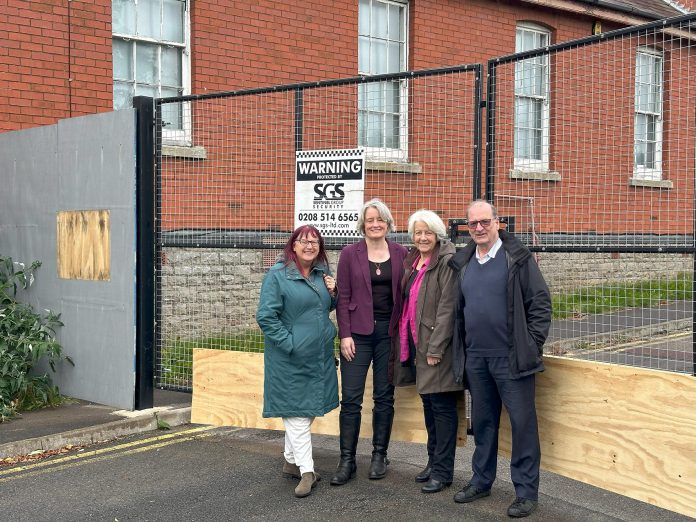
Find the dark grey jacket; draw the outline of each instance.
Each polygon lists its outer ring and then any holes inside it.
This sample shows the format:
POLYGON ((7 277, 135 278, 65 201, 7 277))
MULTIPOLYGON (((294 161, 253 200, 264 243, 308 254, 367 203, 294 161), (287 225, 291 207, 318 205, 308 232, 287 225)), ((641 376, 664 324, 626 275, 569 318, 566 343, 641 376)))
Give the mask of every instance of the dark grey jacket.
MULTIPOLYGON (((550 292, 538 266, 530 251, 513 235, 501 229, 500 236, 508 267, 507 294, 507 324, 509 336, 509 365, 511 378, 516 379, 544 370, 542 356, 544 343, 550 328, 552 307, 550 292)), ((465 382, 465 360, 466 356, 465 335, 466 327, 463 314, 464 298, 460 289, 461 280, 470 261, 474 255, 476 246, 475 241, 471 241, 449 261, 449 266, 460 275, 456 278, 455 321, 453 339, 453 369, 455 382, 465 382)))

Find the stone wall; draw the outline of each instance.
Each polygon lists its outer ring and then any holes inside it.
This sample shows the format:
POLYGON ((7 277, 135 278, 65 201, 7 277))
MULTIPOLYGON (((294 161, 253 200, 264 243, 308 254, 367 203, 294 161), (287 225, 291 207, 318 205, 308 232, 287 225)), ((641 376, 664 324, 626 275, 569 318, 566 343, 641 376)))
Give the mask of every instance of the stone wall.
MULTIPOLYGON (((169 248, 164 249, 160 293, 162 308, 162 339, 197 339, 213 336, 233 335, 257 330, 255 315, 261 283, 266 272, 280 251, 272 250, 169 248)), ((568 292, 581 287, 608 285, 621 281, 638 281, 647 279, 670 278, 680 272, 690 273, 693 268, 692 256, 687 254, 621 254, 599 253, 539 253, 537 259, 553 293, 568 292)), ((328 256, 334 272, 339 252, 331 251, 328 256)))

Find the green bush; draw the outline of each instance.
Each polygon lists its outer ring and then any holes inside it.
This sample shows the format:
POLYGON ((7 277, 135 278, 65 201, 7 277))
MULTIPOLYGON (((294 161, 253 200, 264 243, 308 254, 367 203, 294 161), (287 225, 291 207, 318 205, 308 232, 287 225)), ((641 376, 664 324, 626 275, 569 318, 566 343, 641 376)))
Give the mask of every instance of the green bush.
POLYGON ((45 359, 54 372, 57 361, 65 360, 73 365, 71 358, 62 355, 62 348, 55 338, 55 329, 63 324, 58 315, 47 309, 43 315, 35 312, 32 307, 16 300, 18 286, 26 290, 34 281, 34 271, 42 264, 35 260, 28 269, 21 263, 16 263, 9 257, 0 257, 0 423, 13 416, 19 411, 28 411, 47 406, 59 405, 63 400, 58 391, 57 387, 53 386, 49 375, 30 375, 31 370, 39 360, 45 359))

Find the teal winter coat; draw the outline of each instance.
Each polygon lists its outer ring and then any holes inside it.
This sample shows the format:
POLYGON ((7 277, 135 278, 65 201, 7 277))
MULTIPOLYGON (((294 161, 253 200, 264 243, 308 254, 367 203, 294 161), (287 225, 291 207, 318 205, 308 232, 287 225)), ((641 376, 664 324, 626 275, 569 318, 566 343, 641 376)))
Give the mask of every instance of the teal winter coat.
POLYGON ((329 273, 325 265, 315 265, 306 280, 293 262, 286 267, 283 262, 278 262, 269 270, 263 281, 256 319, 265 336, 264 349, 264 394, 263 417, 320 417, 339 406, 337 374, 334 353, 334 339, 336 335, 336 328, 329 318, 329 313, 335 306, 335 299, 331 298, 323 280, 324 273, 329 273))

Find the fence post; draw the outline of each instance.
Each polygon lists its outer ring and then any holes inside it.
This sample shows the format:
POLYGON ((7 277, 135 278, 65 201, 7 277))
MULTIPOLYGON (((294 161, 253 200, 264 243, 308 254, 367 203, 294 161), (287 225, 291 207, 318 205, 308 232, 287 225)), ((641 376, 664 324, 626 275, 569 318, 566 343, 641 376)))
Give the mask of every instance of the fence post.
POLYGON ((154 224, 154 101, 151 97, 137 96, 133 100, 133 105, 136 110, 136 243, 136 329, 135 410, 153 408, 154 352, 154 263, 154 249, 155 243, 154 224))

